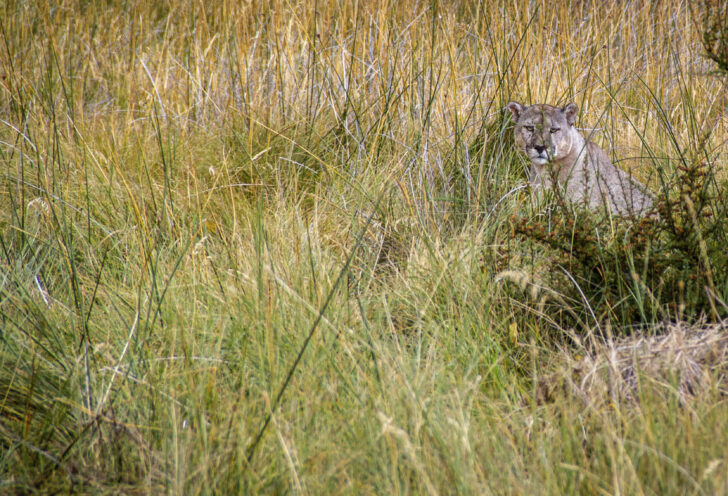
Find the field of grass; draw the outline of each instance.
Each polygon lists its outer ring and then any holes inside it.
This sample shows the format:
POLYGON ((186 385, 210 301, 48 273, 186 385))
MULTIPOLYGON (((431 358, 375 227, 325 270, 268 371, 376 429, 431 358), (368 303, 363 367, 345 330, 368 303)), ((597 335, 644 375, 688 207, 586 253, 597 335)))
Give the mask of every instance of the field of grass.
MULTIPOLYGON (((704 54, 701 27, 687 1, 383 1, 55 2, 7 0, 0 10, 0 493, 179 494, 728 494, 728 415, 725 340, 728 292, 726 222, 726 79, 704 54), (579 104, 578 126, 661 198, 660 218, 637 226, 615 218, 599 225, 565 223, 566 207, 547 217, 525 187, 525 163, 513 148, 507 102, 579 104), (678 321, 713 347, 694 364, 686 387, 685 368, 657 367, 658 373, 607 374, 602 387, 586 386, 604 371, 612 336, 649 340, 674 328, 678 321)), ((654 358, 679 363, 674 346, 656 340, 654 358)))

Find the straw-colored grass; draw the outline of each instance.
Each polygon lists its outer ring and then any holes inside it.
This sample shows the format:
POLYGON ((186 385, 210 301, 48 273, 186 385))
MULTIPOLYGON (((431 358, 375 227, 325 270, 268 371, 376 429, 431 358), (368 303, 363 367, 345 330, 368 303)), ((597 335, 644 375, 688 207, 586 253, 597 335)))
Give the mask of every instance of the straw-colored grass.
POLYGON ((713 388, 725 393, 728 368, 728 335, 725 322, 705 325, 677 323, 653 328, 654 335, 640 335, 599 343, 591 352, 582 357, 565 351, 561 369, 552 375, 542 377, 539 386, 538 400, 546 400, 555 395, 557 388, 565 387, 588 404, 638 400, 643 381, 652 381, 666 388, 670 394, 677 393, 682 403, 689 405, 693 396, 704 393, 706 389, 713 388))
MULTIPOLYGON (((560 320, 555 288, 535 287, 533 295, 517 294, 497 275, 525 273, 531 282, 555 268, 539 246, 513 235, 512 217, 529 213, 523 161, 512 147, 505 105, 509 100, 580 105, 579 126, 612 154, 616 163, 659 192, 686 156, 711 163, 716 186, 725 178, 725 80, 713 73, 687 2, 518 1, 514 2, 278 2, 7 2, 0 8, 0 493, 212 494, 261 493, 357 494, 718 494, 728 492, 728 416, 723 388, 724 362, 704 368, 705 386, 687 395, 669 367, 632 384, 639 392, 584 402, 579 388, 551 388, 550 401, 538 402, 543 380, 573 382, 571 362, 584 355, 596 365, 606 331, 637 323, 636 333, 662 329, 659 320, 724 317, 728 286, 716 267, 707 297, 715 312, 695 316, 659 303, 650 317, 629 323, 608 313, 569 328, 560 320)), ((703 268, 722 236, 707 230, 700 259, 703 268)), ((659 299, 657 286, 640 290, 659 299)))

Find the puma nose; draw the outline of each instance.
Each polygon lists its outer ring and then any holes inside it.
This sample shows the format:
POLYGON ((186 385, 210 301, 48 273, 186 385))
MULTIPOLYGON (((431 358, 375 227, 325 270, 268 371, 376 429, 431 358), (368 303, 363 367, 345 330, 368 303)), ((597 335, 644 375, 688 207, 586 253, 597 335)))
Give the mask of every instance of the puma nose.
POLYGON ((544 152, 545 150, 545 146, 539 145, 534 145, 534 149, 540 154, 544 152))

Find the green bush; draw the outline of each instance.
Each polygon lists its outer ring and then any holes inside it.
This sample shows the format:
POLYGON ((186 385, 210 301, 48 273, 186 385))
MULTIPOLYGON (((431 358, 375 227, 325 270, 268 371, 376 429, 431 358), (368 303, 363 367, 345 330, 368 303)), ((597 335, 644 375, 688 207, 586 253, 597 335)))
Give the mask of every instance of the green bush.
POLYGON ((545 272, 549 287, 562 296, 570 311, 564 313, 562 308, 558 309, 558 320, 565 325, 573 325, 575 320, 582 324, 630 329, 633 324, 666 320, 723 319, 728 313, 725 302, 728 292, 728 253, 725 249, 728 221, 725 198, 728 191, 717 179, 715 164, 682 158, 672 174, 664 169, 659 171, 659 181, 663 186, 657 194, 654 212, 643 218, 613 217, 604 212, 591 212, 569 204, 556 192, 552 196, 551 207, 528 216, 512 216, 512 228, 515 236, 534 242, 535 248, 549 260, 552 269, 545 272))
POLYGON ((697 29, 701 34, 701 40, 707 56, 718 66, 718 70, 724 74, 728 74, 728 4, 721 0, 702 0, 690 5, 692 15, 697 29))

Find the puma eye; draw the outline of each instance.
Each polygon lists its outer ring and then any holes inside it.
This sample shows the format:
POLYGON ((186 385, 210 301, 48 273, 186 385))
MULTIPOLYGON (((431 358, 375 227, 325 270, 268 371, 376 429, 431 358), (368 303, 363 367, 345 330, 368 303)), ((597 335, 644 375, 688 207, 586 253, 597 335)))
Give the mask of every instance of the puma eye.
POLYGON ((551 128, 550 130, 551 134, 553 134, 561 130, 559 129, 561 128, 551 128))
POLYGON ((524 129, 529 132, 533 132, 534 129, 533 126, 524 126, 524 129))

